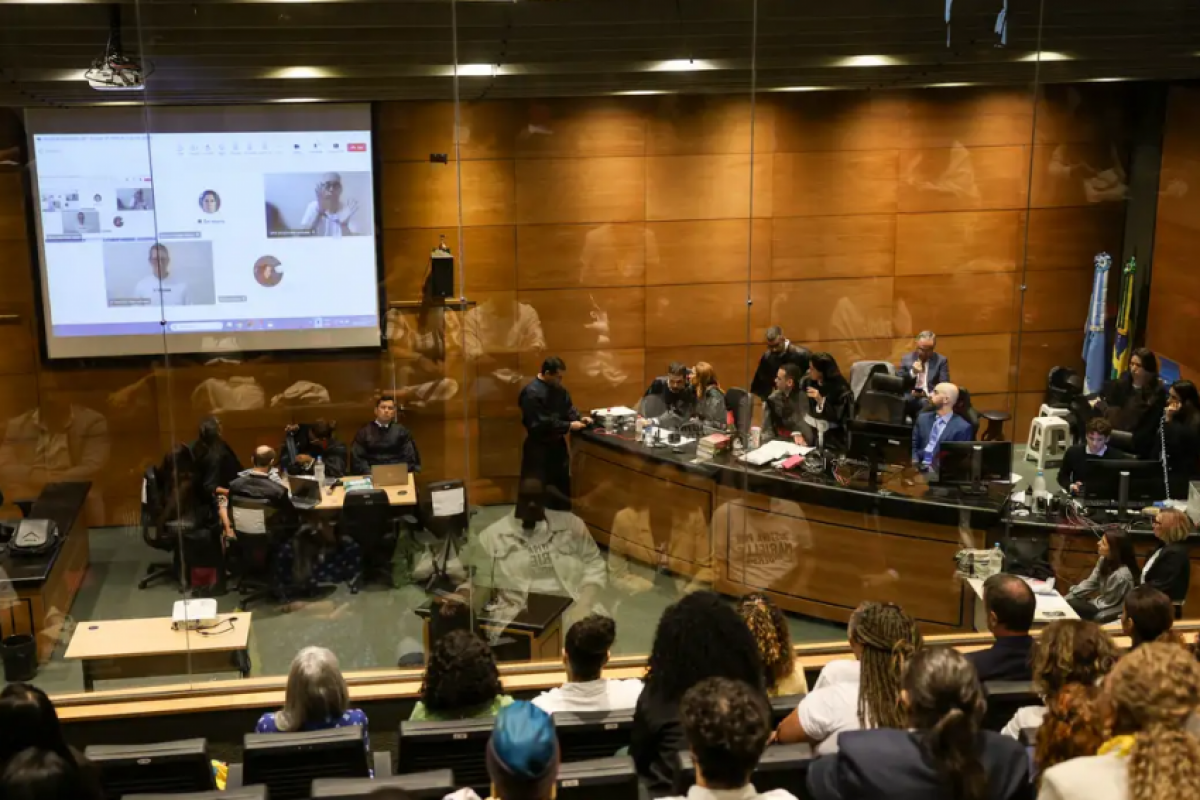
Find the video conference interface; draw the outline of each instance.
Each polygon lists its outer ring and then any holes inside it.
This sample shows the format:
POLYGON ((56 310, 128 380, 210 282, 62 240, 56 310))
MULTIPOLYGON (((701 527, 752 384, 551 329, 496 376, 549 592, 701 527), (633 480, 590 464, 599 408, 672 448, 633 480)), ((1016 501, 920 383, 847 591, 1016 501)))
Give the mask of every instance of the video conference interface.
POLYGON ((176 339, 176 352, 243 348, 249 336, 258 350, 379 344, 379 324, 370 117, 364 109, 362 128, 349 129, 124 133, 117 132, 32 133, 48 340, 51 357, 162 352, 163 334, 176 339))

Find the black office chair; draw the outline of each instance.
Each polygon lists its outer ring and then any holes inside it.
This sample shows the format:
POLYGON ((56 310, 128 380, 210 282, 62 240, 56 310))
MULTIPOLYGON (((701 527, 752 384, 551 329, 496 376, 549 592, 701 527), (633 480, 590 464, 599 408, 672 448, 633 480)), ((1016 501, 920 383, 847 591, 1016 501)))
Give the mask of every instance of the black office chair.
POLYGON ((1127 454, 1131 457, 1136 457, 1135 452, 1135 447, 1134 436, 1132 432, 1128 431, 1112 430, 1108 445, 1115 449, 1119 450, 1127 454))
POLYGON ((392 562, 398 539, 393 519, 391 506, 386 492, 378 489, 355 491, 346 494, 339 521, 339 533, 354 540, 361 547, 363 562, 363 571, 352 583, 351 589, 356 592, 362 585, 373 580, 390 588, 395 588, 392 572, 392 562))
POLYGON ((1083 381, 1077 370, 1068 367, 1056 366, 1049 370, 1043 402, 1054 408, 1068 409, 1072 407, 1073 400, 1083 394, 1083 381))
POLYGON ((732 387, 725 393, 725 404, 726 410, 733 413, 734 424, 736 429, 739 433, 745 434, 749 432, 752 419, 752 396, 743 389, 738 387, 732 387))
POLYGON ((982 725, 982 729, 997 732, 1002 730, 1021 707, 1042 705, 1042 700, 1035 690, 1031 681, 985 681, 983 687, 987 706, 982 725))
POLYGON ((906 414, 906 401, 903 396, 868 389, 863 391, 858 397, 855 407, 855 419, 867 421, 895 424, 904 424, 906 414))
POLYGON ((153 562, 147 568, 143 579, 138 582, 138 589, 143 590, 159 580, 169 580, 176 586, 177 590, 181 589, 181 566, 179 562, 179 534, 178 525, 159 524, 163 508, 161 476, 157 467, 153 465, 146 468, 143 477, 143 495, 140 511, 140 517, 143 541, 151 548, 171 554, 171 561, 153 562))
POLYGON ((959 386, 959 396, 954 408, 954 412, 968 422, 971 427, 971 437, 973 440, 978 439, 978 434, 982 416, 972 405, 970 392, 965 388, 959 386))
POLYGON ((284 521, 270 501, 231 494, 229 498, 229 513, 237 541, 238 560, 236 589, 240 597, 238 608, 243 611, 248 610, 251 604, 264 599, 282 599, 282 592, 276 577, 276 558, 280 546, 289 533, 284 528, 284 521))
POLYGON ((895 395, 903 398, 907 396, 911 389, 912 378, 899 375, 893 375, 883 371, 877 371, 870 374, 864 391, 870 391, 895 395))

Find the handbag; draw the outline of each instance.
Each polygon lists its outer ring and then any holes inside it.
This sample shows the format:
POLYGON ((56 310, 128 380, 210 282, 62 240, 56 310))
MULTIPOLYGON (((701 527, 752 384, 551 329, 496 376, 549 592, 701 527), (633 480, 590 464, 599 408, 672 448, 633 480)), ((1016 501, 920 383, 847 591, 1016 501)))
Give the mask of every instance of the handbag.
POLYGON ((46 519, 24 519, 19 522, 9 544, 9 554, 14 557, 36 557, 51 552, 57 544, 59 539, 58 525, 52 520, 46 519))

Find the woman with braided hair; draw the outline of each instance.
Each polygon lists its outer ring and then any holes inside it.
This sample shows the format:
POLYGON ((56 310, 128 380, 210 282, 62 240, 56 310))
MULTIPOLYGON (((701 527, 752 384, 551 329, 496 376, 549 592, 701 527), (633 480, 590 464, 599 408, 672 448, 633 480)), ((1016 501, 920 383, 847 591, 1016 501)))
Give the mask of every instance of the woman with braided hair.
POLYGON ((815 688, 780 725, 776 732, 776 740, 785 743, 806 742, 814 744, 817 754, 837 753, 839 733, 862 728, 904 728, 907 720, 900 703, 901 677, 908 661, 922 645, 922 638, 913 619, 895 604, 866 603, 855 612, 848 631, 850 645, 860 666, 858 681, 847 679, 815 688))
POLYGON ((803 668, 796 661, 786 620, 781 612, 766 595, 757 592, 744 596, 738 606, 738 613, 745 622, 756 642, 764 670, 764 684, 771 697, 785 697, 791 695, 802 695, 807 693, 807 684, 803 668))
POLYGON ((902 698, 907 728, 853 731, 842 734, 837 755, 818 759, 807 771, 808 794, 815 800, 1015 800, 1030 797, 1029 764, 1024 747, 1012 739, 981 729, 985 707, 983 692, 974 667, 957 651, 947 648, 928 648, 917 653, 904 672, 902 698))
POLYGON ((1200 666, 1188 650, 1174 643, 1152 642, 1138 647, 1119 661, 1107 679, 1101 701, 1110 708, 1113 737, 1101 746, 1097 755, 1073 759, 1053 767, 1043 773, 1039 800, 1169 800, 1200 797, 1200 742, 1187 727, 1200 703, 1200 666))

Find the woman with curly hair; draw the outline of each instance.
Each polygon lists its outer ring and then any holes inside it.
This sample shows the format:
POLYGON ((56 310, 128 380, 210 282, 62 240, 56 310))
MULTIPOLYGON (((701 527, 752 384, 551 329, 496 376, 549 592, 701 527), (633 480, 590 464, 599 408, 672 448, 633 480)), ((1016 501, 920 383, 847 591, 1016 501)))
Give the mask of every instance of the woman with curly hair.
POLYGON ((1041 725, 1049 703, 1059 692, 1068 686, 1080 684, 1092 688, 1111 670, 1118 657, 1116 646, 1109 635, 1095 623, 1078 620, 1059 620, 1048 625, 1035 645, 1032 658, 1033 683, 1046 705, 1021 707, 1005 727, 1003 734, 1019 739, 1021 731, 1035 729, 1041 725))
POLYGON ((512 703, 514 698, 504 694, 494 658, 487 644, 470 631, 455 630, 438 639, 433 646, 421 687, 421 700, 417 702, 409 719, 414 721, 447 720, 494 716, 500 709, 512 703))
POLYGON ((981 730, 986 702, 975 668, 958 652, 949 648, 929 648, 917 653, 904 671, 902 701, 906 729, 853 730, 842 735, 837 754, 813 762, 807 773, 808 795, 816 800, 931 800, 1023 800, 1029 796, 1029 763, 1023 746, 994 732, 981 730))
POLYGON ((1042 776, 1039 800, 1170 800, 1200 797, 1200 741, 1186 727, 1200 703, 1200 666, 1185 648, 1170 643, 1152 642, 1139 647, 1120 660, 1106 680, 1101 700, 1111 715, 1113 736, 1099 748, 1098 754, 1074 759, 1050 768, 1042 776))
POLYGON ((807 694, 807 683, 803 668, 796 663, 787 623, 781 611, 763 593, 752 593, 742 598, 737 610, 754 637, 763 666, 765 686, 769 695, 773 697, 807 694))
POLYGON ((923 640, 914 620, 895 604, 866 603, 856 611, 849 629, 849 642, 860 667, 858 681, 852 680, 849 675, 835 683, 820 683, 778 727, 775 738, 782 743, 808 742, 815 745, 816 752, 821 755, 837 752, 839 733, 862 728, 903 728, 908 723, 900 703, 901 677, 908 662, 922 646, 923 640))
POLYGON ((735 610, 713 591, 699 591, 684 597, 666 609, 659 621, 652 646, 642 692, 636 706, 631 735, 630 753, 640 774, 653 796, 667 794, 674 787, 679 752, 688 748, 680 719, 680 701, 688 689, 707 678, 720 677, 743 681, 764 695, 762 666, 753 637, 735 610))

